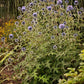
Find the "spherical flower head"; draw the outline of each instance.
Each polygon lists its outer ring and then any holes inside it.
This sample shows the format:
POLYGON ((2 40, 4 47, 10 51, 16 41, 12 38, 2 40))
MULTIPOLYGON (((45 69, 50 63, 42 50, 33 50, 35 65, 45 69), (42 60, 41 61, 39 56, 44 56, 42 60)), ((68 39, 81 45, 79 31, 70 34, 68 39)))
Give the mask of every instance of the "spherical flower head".
POLYGON ((17 39, 15 39, 16 44, 19 40, 17 39))
POLYGON ((53 36, 51 36, 51 39, 55 39, 55 37, 53 36))
POLYGON ((57 0, 57 5, 61 5, 62 4, 62 0, 57 0))
POLYGON ((66 0, 65 3, 70 3, 68 2, 70 1, 66 0))
POLYGON ((57 49, 57 46, 55 45, 54 44, 53 49, 57 49))
POLYGON ((64 29, 65 28, 65 24, 60 24, 59 27, 60 29, 64 29))
POLYGON ((43 2, 45 0, 38 0, 43 2))
POLYGON ((74 1, 74 5, 78 5, 78 1, 76 0, 74 1))
POLYGON ((43 34, 41 33, 43 32, 38 32, 39 35, 43 34))
POLYGON ((78 14, 82 14, 82 12, 80 11, 78 11, 78 14))
POLYGON ((61 17, 63 14, 64 13, 60 13, 61 17))
POLYGON ((31 8, 33 6, 33 2, 32 1, 29 5, 31 8))
POLYGON ((64 21, 65 26, 66 25, 66 21, 64 21))
POLYGON ((33 13, 33 16, 36 17, 37 17, 37 13, 33 13))
POLYGON ((15 25, 18 25, 20 23, 17 21, 16 20, 15 25))
POLYGON ((32 26, 29 26, 28 29, 30 32, 32 30, 32 26))
POLYGON ((26 9, 26 7, 24 6, 22 6, 22 11, 23 13, 26 9))
POLYGON ((64 33, 63 31, 62 36, 65 36, 65 32, 64 33))
POLYGON ((72 35, 75 37, 76 37, 79 35, 77 34, 72 35))
POLYGON ((22 25, 25 25, 25 22, 23 20, 22 25))
POLYGON ((5 37, 2 37, 1 40, 3 43, 5 41, 5 37))
POLYGON ((56 29, 58 27, 56 25, 52 28, 56 29))
POLYGON ((67 10, 68 11, 69 11, 73 10, 73 6, 72 5, 68 5, 67 10))
POLYGON ((21 11, 21 7, 18 7, 18 10, 21 11))
POLYGON ((24 47, 22 47, 21 50, 24 51, 27 49, 24 47))
POLYGON ((13 34, 10 34, 9 37, 11 39, 14 37, 13 34))
POLYGON ((53 7, 49 6, 47 8, 50 12, 52 8, 53 7))

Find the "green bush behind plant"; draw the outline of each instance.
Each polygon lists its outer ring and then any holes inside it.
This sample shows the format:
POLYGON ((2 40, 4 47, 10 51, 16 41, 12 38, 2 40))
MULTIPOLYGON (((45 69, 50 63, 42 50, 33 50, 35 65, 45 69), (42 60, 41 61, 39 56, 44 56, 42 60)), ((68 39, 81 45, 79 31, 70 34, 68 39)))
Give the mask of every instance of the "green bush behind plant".
POLYGON ((80 56, 81 61, 82 60, 80 63, 80 65, 78 69, 77 70, 74 68, 68 68, 69 72, 64 74, 67 78, 67 80, 65 79, 61 79, 59 80, 59 84, 83 84, 84 82, 84 49, 83 51, 82 49, 81 54, 79 54, 80 56))

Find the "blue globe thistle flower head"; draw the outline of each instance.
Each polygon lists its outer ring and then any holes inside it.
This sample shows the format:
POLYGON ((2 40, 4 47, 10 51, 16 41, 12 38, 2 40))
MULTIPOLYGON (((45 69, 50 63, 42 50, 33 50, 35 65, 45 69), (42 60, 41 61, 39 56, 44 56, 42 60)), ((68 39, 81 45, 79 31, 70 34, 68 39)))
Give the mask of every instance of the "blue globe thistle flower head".
POLYGON ((25 25, 25 21, 24 22, 23 20, 22 25, 25 25))
POLYGON ((45 10, 45 8, 42 8, 42 10, 45 10))
POLYGON ((41 33, 43 32, 38 32, 39 35, 43 34, 41 33))
POLYGON ((19 25, 19 22, 17 21, 16 20, 15 25, 19 25))
POLYGON ((79 35, 77 34, 72 35, 75 37, 76 37, 79 35))
POLYGON ((22 6, 22 11, 23 13, 26 9, 26 7, 24 6, 22 6))
POLYGON ((78 11, 79 16, 81 14, 83 13, 80 11, 78 11))
POLYGON ((27 49, 24 47, 22 47, 21 50, 24 51, 27 49))
POLYGON ((33 2, 29 3, 29 6, 32 7, 33 6, 33 2))
POLYGON ((37 13, 33 13, 33 16, 36 17, 37 17, 37 13))
POLYGON ((17 39, 15 39, 16 44, 19 40, 17 39))
POLYGON ((66 22, 65 20, 63 24, 67 25, 66 24, 66 22))
POLYGON ((79 0, 75 0, 74 3, 74 5, 78 5, 79 2, 77 1, 79 0))
POLYGON ((45 0, 38 0, 43 2, 45 0))
POLYGON ((21 11, 21 7, 18 7, 18 10, 21 11))
POLYGON ((17 16, 17 19, 21 19, 22 18, 21 14, 20 16, 17 16))
POLYGON ((58 13, 58 11, 54 11, 54 13, 58 13))
POLYGON ((52 27, 55 29, 58 27, 56 25, 52 27))
POLYGON ((9 34, 9 38, 12 39, 14 37, 13 34, 9 34))
POLYGON ((37 3, 37 1, 34 1, 34 3, 37 3))
POLYGON ((1 40, 3 43, 5 41, 5 37, 2 37, 1 40))
POLYGON ((68 5, 67 7, 67 11, 70 11, 74 9, 72 5, 68 5))
POLYGON ((62 34, 62 36, 65 36, 66 35, 64 31, 62 34))
POLYGON ((64 29, 65 28, 65 24, 60 24, 59 27, 60 29, 64 29))
POLYGON ((51 36, 51 39, 55 39, 55 37, 53 36, 51 36))
POLYGON ((60 13, 61 17, 63 14, 64 13, 60 13))
POLYGON ((59 6, 62 8, 64 8, 64 5, 59 6))
POLYGON ((69 3, 69 0, 66 0, 65 3, 69 3))
POLYGON ((30 32, 32 30, 32 26, 29 26, 28 29, 30 32))
POLYGON ((12 62, 12 59, 10 58, 8 58, 8 62, 12 62))
POLYGON ((57 5, 61 5, 62 4, 62 0, 57 0, 57 5))
POLYGON ((27 33, 25 32, 24 30, 23 35, 27 33))
POLYGON ((42 15, 45 15, 45 12, 43 12, 42 15))
POLYGON ((70 27, 66 26, 67 29, 70 27))
POLYGON ((50 12, 52 8, 53 7, 49 6, 47 8, 50 12))
POLYGON ((57 49, 57 46, 55 45, 54 44, 53 49, 57 49))

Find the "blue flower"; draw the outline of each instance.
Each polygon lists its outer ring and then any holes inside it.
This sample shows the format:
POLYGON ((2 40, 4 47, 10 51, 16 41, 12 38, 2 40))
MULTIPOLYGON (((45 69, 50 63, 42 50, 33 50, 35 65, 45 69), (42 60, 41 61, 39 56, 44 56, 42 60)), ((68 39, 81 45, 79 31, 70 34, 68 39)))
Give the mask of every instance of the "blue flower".
POLYGON ((75 37, 76 37, 79 35, 77 34, 72 35, 75 37))
POLYGON ((33 16, 36 17, 37 17, 37 13, 33 13, 33 16))
POLYGON ((80 11, 78 11, 78 14, 82 14, 82 12, 80 11))
POLYGON ((18 10, 21 11, 21 7, 18 7, 18 10))
POLYGON ((53 36, 51 36, 51 39, 55 39, 55 37, 53 36))
POLYGON ((13 34, 10 34, 9 37, 11 39, 14 37, 13 34))
POLYGON ((24 47, 22 47, 21 50, 24 51, 27 49, 24 47))
POLYGON ((56 26, 52 27, 55 29, 58 27, 56 26))
POLYGON ((27 33, 25 32, 24 30, 23 35, 27 33))
POLYGON ((26 9, 26 7, 24 6, 22 6, 22 11, 23 13, 26 9))
POLYGON ((25 25, 25 22, 23 20, 22 25, 25 25))
POLYGON ((20 40, 16 39, 15 38, 15 42, 18 42, 20 40))
POLYGON ((59 27, 60 29, 64 29, 65 27, 65 25, 64 24, 60 24, 59 27))
POLYGON ((46 8, 50 11, 52 8, 53 7, 49 6, 46 8))
POLYGON ((70 1, 66 0, 65 3, 70 3, 68 2, 70 1))
POLYGON ((61 17, 63 14, 64 13, 60 13, 61 17))
POLYGON ((39 35, 43 34, 41 33, 43 32, 38 32, 39 35))
POLYGON ((32 26, 29 26, 28 29, 30 32, 32 30, 32 26))
POLYGON ((66 21, 64 21, 65 26, 66 25, 66 21))
POLYGON ((67 7, 67 11, 69 11, 73 10, 73 6, 72 5, 68 5, 67 7))
POLYGON ((68 26, 65 27, 68 28, 68 26))
POLYGON ((57 46, 55 45, 54 44, 53 49, 57 49, 57 46))
POLYGON ((76 0, 74 1, 74 5, 78 5, 78 1, 76 0))
POLYGON ((33 6, 33 2, 32 2, 28 5, 32 7, 33 6))
POLYGON ((20 23, 17 21, 16 20, 15 25, 18 25, 20 23))
POLYGON ((62 0, 57 0, 57 5, 61 5, 62 4, 62 0))
POLYGON ((5 37, 2 37, 1 40, 3 43, 5 41, 5 37))
POLYGON ((65 32, 64 33, 63 31, 62 36, 65 36, 65 32))

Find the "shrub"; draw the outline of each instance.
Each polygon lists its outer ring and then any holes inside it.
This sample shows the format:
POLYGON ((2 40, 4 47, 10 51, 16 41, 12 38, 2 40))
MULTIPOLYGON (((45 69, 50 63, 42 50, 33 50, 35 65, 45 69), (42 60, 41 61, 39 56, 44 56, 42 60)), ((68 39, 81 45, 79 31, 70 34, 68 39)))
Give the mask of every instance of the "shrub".
MULTIPOLYGON (((54 2, 49 3, 51 2, 48 1, 46 2, 42 0, 41 1, 33 2, 32 2, 34 5, 27 4, 22 12, 22 15, 21 15, 17 18, 21 20, 18 22, 16 22, 16 31, 14 35, 11 33, 14 37, 12 39, 8 38, 9 39, 9 43, 12 44, 12 53, 11 58, 15 59, 14 63, 17 64, 14 68, 14 69, 16 73, 14 73, 16 79, 21 79, 23 83, 24 84, 47 84, 57 84, 59 79, 60 78, 64 78, 64 76, 63 74, 68 70, 65 70, 69 67, 73 67, 77 68, 80 60, 78 55, 80 52, 80 48, 77 46, 80 45, 76 42, 78 41, 80 36, 81 36, 80 31, 79 31, 81 26, 79 20, 82 20, 83 10, 82 12, 81 10, 82 14, 80 15, 79 16, 77 12, 81 9, 76 8, 72 10, 67 11, 66 6, 67 8, 67 4, 63 6, 65 7, 61 7, 59 3, 59 5, 55 5, 54 2), (19 40, 17 41, 19 42, 15 42, 15 39, 19 40), (25 24, 22 24, 23 20, 25 24)), ((11 55, 7 55, 8 58, 11 55)), ((7 64, 7 60, 5 63, 7 64)), ((83 25, 82 22, 81 24, 83 25)), ((8 48, 9 51, 11 52, 8 48)))
POLYGON ((81 61, 80 64, 79 68, 76 70, 76 68, 68 68, 69 72, 64 74, 67 78, 67 80, 65 79, 61 79, 59 80, 59 84, 83 84, 84 82, 84 50, 82 50, 80 56, 81 61))

